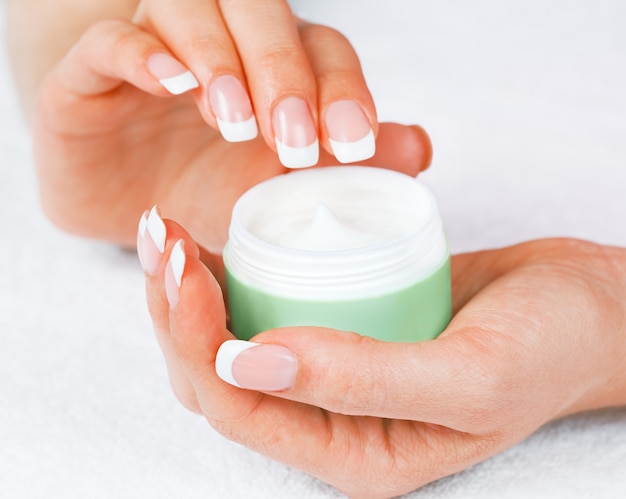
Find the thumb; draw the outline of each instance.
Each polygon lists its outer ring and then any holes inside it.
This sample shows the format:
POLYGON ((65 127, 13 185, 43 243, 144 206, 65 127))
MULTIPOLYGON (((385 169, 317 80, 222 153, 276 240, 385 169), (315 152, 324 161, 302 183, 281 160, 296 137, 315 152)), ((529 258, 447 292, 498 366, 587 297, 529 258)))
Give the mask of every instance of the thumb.
POLYGON ((412 344, 383 342, 356 334, 323 328, 299 327, 275 329, 259 334, 250 342, 235 340, 228 341, 221 346, 216 359, 216 370, 222 379, 241 388, 271 393, 275 396, 312 405, 340 414, 374 416, 393 419, 404 419, 435 423, 464 431, 469 430, 476 411, 485 404, 484 397, 485 381, 489 365, 476 342, 459 341, 465 334, 458 332, 436 340, 412 344), (459 406, 468 409, 459 411, 459 406))
MULTIPOLYGON (((520 369, 511 369, 522 355, 519 341, 524 335, 524 321, 517 319, 529 309, 523 304, 529 299, 523 285, 506 288, 508 299, 502 302, 500 285, 510 271, 521 266, 533 253, 533 246, 527 244, 457 256, 453 260, 453 295, 457 313, 442 335, 435 340, 416 343, 387 343, 352 333, 323 328, 299 327, 275 329, 258 334, 252 342, 230 341, 220 348, 216 361, 220 377, 234 385, 323 408, 338 414, 375 416, 392 419, 407 419, 443 425, 464 432, 480 432, 501 419, 501 411, 515 395, 509 388, 520 385, 520 369), (493 309, 496 303, 505 308, 517 303, 516 311, 493 309)), ((530 363, 527 359, 523 366, 528 370, 530 363)))

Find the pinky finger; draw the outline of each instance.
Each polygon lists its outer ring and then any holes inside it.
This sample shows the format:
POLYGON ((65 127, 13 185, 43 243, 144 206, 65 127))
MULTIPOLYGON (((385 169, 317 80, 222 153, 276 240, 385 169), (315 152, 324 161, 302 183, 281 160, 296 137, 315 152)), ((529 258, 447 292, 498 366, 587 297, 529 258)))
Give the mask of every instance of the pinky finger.
POLYGON ((95 95, 111 91, 125 81, 149 94, 164 96, 170 94, 179 95, 198 86, 198 82, 194 76, 166 47, 159 39, 129 21, 121 19, 110 19, 97 22, 88 29, 56 69, 55 74, 67 89, 82 96, 95 95))

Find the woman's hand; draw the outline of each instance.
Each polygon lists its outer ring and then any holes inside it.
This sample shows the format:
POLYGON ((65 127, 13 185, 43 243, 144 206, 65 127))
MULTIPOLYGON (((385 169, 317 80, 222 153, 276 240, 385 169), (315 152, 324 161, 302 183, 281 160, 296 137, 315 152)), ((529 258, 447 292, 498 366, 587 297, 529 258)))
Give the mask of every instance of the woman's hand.
POLYGON ((626 343, 626 250, 573 240, 540 240, 503 249, 456 256, 453 260, 453 293, 455 316, 447 329, 437 340, 412 344, 385 343, 351 333, 312 327, 287 328, 268 331, 255 337, 253 349, 235 339, 226 328, 225 308, 218 284, 198 258, 199 250, 187 232, 171 221, 162 222, 155 209, 140 225, 140 256, 147 271, 147 296, 156 334, 164 354, 174 392, 186 407, 204 415, 211 425, 226 436, 268 456, 311 473, 353 497, 386 497, 398 495, 470 466, 522 440, 547 421, 579 411, 626 403, 626 375, 623 368, 626 343), (216 368, 228 382, 216 375, 216 368))
POLYGON ((240 194, 256 183, 294 167, 362 160, 415 175, 430 163, 431 150, 428 138, 421 128, 389 124, 380 126, 355 52, 347 40, 334 30, 295 19, 284 0, 211 1, 189 0, 171 2, 144 0, 138 3, 132 19, 117 18, 93 23, 41 83, 33 119, 35 155, 44 210, 54 222, 70 232, 133 246, 136 220, 143 207, 157 203, 187 226, 197 241, 207 249, 218 253, 225 241, 232 206, 240 194), (318 142, 323 150, 318 161, 318 142))

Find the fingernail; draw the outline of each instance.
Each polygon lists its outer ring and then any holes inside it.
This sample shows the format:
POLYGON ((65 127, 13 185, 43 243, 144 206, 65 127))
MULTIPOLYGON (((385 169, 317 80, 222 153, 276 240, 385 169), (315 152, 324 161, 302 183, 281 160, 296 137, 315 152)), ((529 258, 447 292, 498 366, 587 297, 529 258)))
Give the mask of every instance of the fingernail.
POLYGON ((315 165, 319 158, 319 147, 316 130, 307 103, 302 99, 294 97, 288 97, 279 103, 274 109, 272 119, 276 145, 279 158, 282 164, 289 168, 302 168, 315 165))
POLYGON ((179 293, 182 282, 182 276, 185 268, 186 256, 184 250, 184 242, 181 238, 172 248, 165 273, 165 286, 166 296, 171 309, 175 309, 179 301, 179 293))
POLYGON ((329 136, 329 140, 333 153, 338 161, 342 163, 348 163, 365 160, 372 157, 375 152, 375 138, 369 122, 361 107, 355 101, 341 100, 330 105, 326 112, 325 122, 329 136))
POLYGON ((228 340, 221 345, 217 353, 216 362, 216 372, 221 379, 239 388, 261 391, 278 391, 285 390, 293 386, 297 374, 298 364, 296 357, 288 348, 278 345, 257 343, 239 340, 228 340))
POLYGON ((164 88, 172 94, 177 95, 198 87, 199 83, 191 72, 187 68, 174 58, 168 54, 159 52, 153 54, 148 57, 147 64, 148 69, 159 81, 164 88))
POLYGON ((224 139, 230 142, 239 142, 254 139, 258 133, 257 124, 247 92, 239 80, 231 75, 226 75, 216 78, 209 88, 209 99, 211 107, 216 117, 218 127, 224 139))
POLYGON ((145 236, 143 239, 143 249, 142 253, 145 270, 151 276, 155 275, 158 269, 165 248, 166 230, 165 225, 159 214, 156 206, 154 206, 147 217, 145 236))
POLYGON ((142 215, 139 222, 138 228, 137 239, 137 243, 136 245, 137 249, 137 253, 141 266, 144 271, 146 270, 145 265, 143 261, 143 243, 147 227, 148 209, 142 215))

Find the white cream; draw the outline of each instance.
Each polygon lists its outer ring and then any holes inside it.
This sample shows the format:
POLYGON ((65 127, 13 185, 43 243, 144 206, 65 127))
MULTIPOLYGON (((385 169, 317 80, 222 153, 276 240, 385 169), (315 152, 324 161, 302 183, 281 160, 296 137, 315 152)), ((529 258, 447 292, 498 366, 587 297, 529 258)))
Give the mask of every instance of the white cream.
POLYGON ((378 169, 361 168, 361 172, 356 176, 352 166, 292 173, 265 183, 263 191, 256 193, 253 209, 255 213, 245 227, 253 235, 263 241, 280 247, 302 250, 339 250, 359 248, 387 241, 401 236, 422 223, 426 217, 430 216, 428 204, 413 195, 413 189, 406 190, 406 181, 413 184, 414 180, 393 172, 382 177, 378 169))
POLYGON ((381 168, 343 166, 296 171, 273 178, 252 188, 240 198, 233 211, 228 245, 224 257, 229 268, 247 283, 271 288, 277 293, 296 296, 324 296, 329 293, 340 296, 344 293, 368 294, 402 286, 431 273, 447 256, 447 245, 434 199, 429 190, 412 177, 381 168))
POLYGON ((313 206, 302 206, 278 220, 264 220, 251 229, 259 238, 269 243, 286 248, 302 250, 337 250, 357 248, 373 244, 386 236, 390 236, 389 231, 379 220, 374 220, 375 217, 367 217, 368 223, 364 223, 345 213, 336 213, 324 203, 320 201, 313 206))

